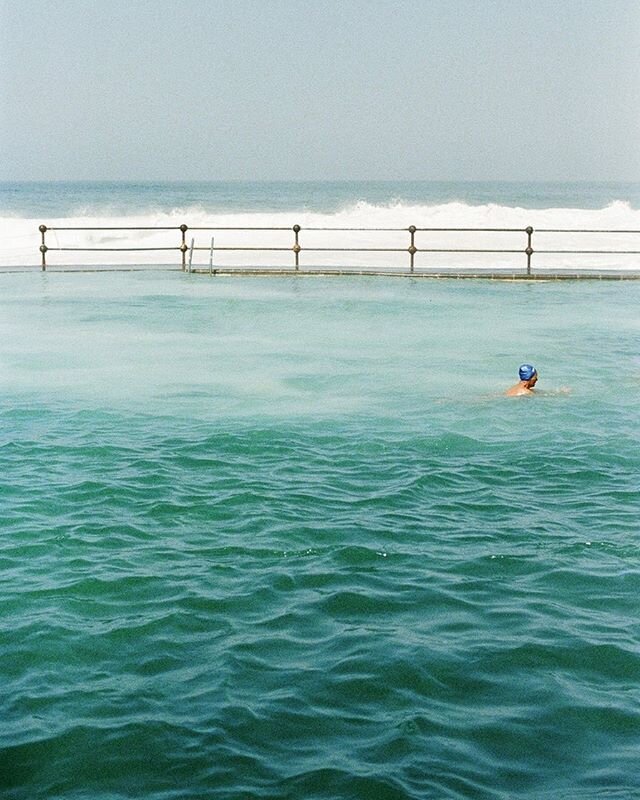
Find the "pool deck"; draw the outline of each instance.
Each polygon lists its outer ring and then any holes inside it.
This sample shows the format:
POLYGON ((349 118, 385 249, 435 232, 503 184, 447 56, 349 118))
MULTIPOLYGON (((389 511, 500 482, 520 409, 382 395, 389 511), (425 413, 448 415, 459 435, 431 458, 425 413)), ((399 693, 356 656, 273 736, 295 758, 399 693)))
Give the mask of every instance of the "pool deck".
POLYGON ((533 273, 508 270, 500 271, 483 269, 471 270, 463 270, 453 269, 437 270, 417 269, 413 271, 395 269, 355 268, 306 268, 297 270, 276 268, 234 268, 222 267, 210 269, 199 267, 191 269, 191 273, 210 276, 320 276, 324 277, 343 276, 364 276, 443 279, 477 279, 511 281, 539 281, 587 279, 592 280, 640 280, 640 271, 631 270, 619 271, 586 270, 574 271, 541 271, 533 273))
MULTIPOLYGON (((458 268, 416 268, 412 271, 400 268, 354 267, 290 267, 286 268, 275 266, 253 267, 208 266, 200 265, 184 269, 176 264, 120 265, 101 264, 85 265, 55 265, 49 264, 45 271, 49 273, 156 272, 181 272, 194 275, 212 277, 344 277, 363 276, 426 279, 467 279, 501 281, 567 281, 584 280, 615 281, 640 280, 640 269, 608 270, 589 268, 578 270, 544 269, 528 272, 522 269, 458 268)), ((35 265, 0 266, 0 274, 41 273, 41 266, 35 265)))

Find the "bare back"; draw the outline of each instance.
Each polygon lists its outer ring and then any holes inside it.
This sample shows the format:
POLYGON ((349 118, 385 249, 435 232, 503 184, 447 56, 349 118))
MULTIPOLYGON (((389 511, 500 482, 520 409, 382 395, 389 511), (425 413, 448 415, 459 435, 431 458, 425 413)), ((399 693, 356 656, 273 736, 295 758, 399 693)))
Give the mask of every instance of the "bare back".
POLYGON ((534 394, 533 390, 526 387, 523 383, 524 382, 520 382, 506 391, 506 396, 519 396, 532 395, 534 394))

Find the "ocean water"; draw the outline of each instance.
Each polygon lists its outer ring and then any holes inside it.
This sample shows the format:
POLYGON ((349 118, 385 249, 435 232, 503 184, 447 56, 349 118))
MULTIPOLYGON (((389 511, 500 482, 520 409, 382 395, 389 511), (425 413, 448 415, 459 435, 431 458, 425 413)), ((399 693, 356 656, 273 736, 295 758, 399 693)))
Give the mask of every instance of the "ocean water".
POLYGON ((321 182, 81 183, 0 183, 0 270, 41 266, 39 225, 46 224, 47 263, 50 269, 87 266, 178 266, 181 262, 179 225, 188 225, 187 246, 194 240, 194 266, 207 266, 212 235, 214 239, 216 267, 293 267, 293 225, 300 225, 301 267, 365 267, 404 270, 408 269, 409 226, 434 229, 451 228, 492 229, 487 231, 417 231, 415 268, 526 269, 527 226, 534 227, 532 267, 536 270, 640 270, 640 183, 514 183, 371 182, 321 182), (328 252, 333 248, 375 248, 376 252, 328 252), (62 230, 81 227, 107 228, 111 230, 62 230), (131 252, 105 248, 150 248, 131 252), (353 228, 347 234, 326 228, 353 228), (490 251, 454 253, 453 249, 490 251), (146 231, 112 230, 136 227, 146 231), (516 229, 510 232, 495 232, 496 228, 516 229), (239 247, 272 249, 232 250, 239 247))
POLYGON ((637 618, 640 589, 640 285, 635 282, 502 283, 380 278, 214 278, 172 272, 80 273, 0 274, 0 491, 1 523, 0 796, 81 800, 237 798, 556 800, 640 797, 640 629, 637 618), (535 398, 504 398, 522 361, 533 361, 541 376, 535 398))

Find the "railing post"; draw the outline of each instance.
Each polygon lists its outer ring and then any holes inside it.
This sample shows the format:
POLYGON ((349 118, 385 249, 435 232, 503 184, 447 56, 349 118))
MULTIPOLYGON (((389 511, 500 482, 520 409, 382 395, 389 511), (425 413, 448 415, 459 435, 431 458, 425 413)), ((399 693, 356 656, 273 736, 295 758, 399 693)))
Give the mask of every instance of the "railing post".
POLYGON ((525 229, 528 237, 527 246, 525 252, 527 256, 527 275, 531 275, 531 257, 534 251, 532 247, 532 235, 534 231, 533 227, 530 226, 525 229))
POLYGON ((42 271, 46 271, 46 253, 48 249, 45 243, 45 234, 47 230, 47 226, 43 224, 38 227, 41 233, 41 243, 40 247, 41 257, 41 265, 42 271))
POLYGON ((295 255, 295 267, 296 271, 299 271, 299 254, 302 248, 299 244, 299 233, 301 229, 300 225, 295 224, 292 229, 294 233, 295 238, 295 242, 292 249, 295 255))
POLYGON ((188 249, 186 242, 186 231, 188 230, 188 226, 186 224, 182 224, 179 228, 181 232, 181 244, 180 248, 182 255, 182 269, 184 272, 186 265, 186 253, 188 249))
POLYGON ((212 276, 213 272, 213 264, 214 242, 214 238, 216 237, 212 237, 211 240, 210 252, 209 267, 209 275, 212 276))
POLYGON ((409 245, 408 251, 410 255, 410 272, 413 273, 414 271, 414 257, 417 250, 415 246, 415 237, 416 227, 412 225, 407 228, 411 236, 410 247, 409 245))

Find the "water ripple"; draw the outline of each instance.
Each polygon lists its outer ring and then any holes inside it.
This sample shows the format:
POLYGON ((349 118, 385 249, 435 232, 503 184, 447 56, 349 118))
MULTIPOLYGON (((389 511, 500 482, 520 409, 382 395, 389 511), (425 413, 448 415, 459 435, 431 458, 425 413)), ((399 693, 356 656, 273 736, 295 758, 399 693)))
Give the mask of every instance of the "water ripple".
POLYGON ((241 425, 212 430, 202 424, 125 415, 4 412, 0 452, 2 520, 0 547, 3 653, 0 787, 10 800, 39 796, 109 800, 114 797, 407 798, 588 798, 640 796, 636 765, 640 679, 637 442, 614 431, 602 438, 583 417, 579 432, 544 433, 521 448, 516 417, 494 436, 380 423, 241 425))

